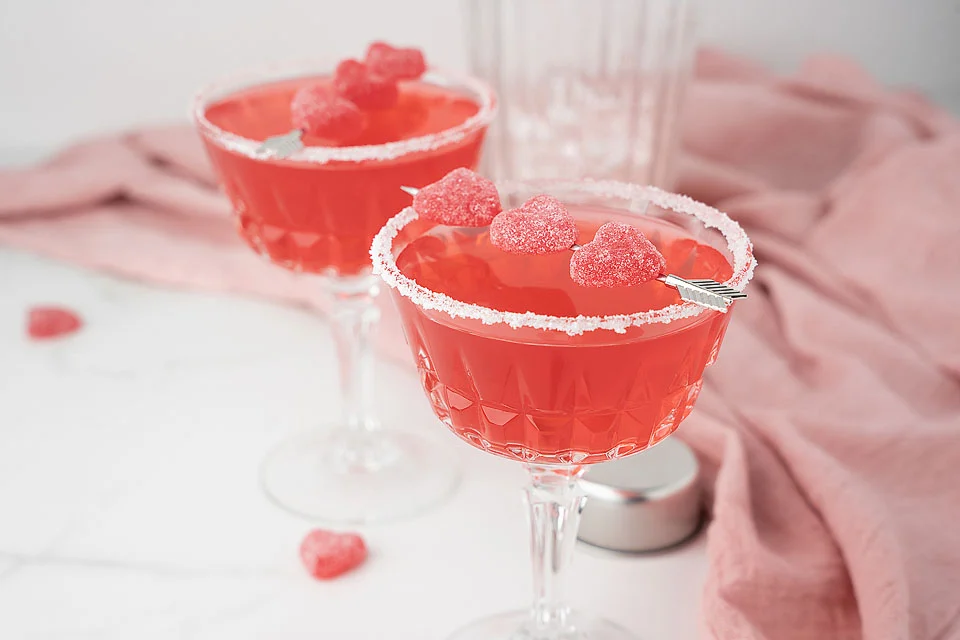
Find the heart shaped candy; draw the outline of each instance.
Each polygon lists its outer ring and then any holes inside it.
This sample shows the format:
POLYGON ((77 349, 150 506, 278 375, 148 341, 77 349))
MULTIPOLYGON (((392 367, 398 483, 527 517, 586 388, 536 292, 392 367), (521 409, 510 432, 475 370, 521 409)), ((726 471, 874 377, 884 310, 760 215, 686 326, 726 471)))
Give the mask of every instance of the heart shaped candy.
POLYGON ((396 48, 385 42, 374 42, 367 49, 365 61, 371 72, 375 74, 390 80, 410 80, 419 78, 426 70, 426 64, 422 51, 415 48, 396 48))
POLYGON ((31 339, 40 340, 55 338, 75 332, 82 327, 83 322, 79 316, 71 310, 63 307, 39 306, 29 309, 27 319, 27 333, 31 339))
POLYGON ((340 62, 335 69, 333 85, 339 95, 353 103, 361 109, 385 109, 393 107, 398 102, 398 90, 395 80, 385 78, 372 72, 366 64, 353 59, 347 59, 340 62))
POLYGON ((493 182, 465 168, 459 168, 452 171, 438 181, 422 188, 413 198, 413 207, 420 217, 448 226, 477 227, 487 226, 502 209, 499 194, 493 182))
POLYGON ((367 549, 363 540, 359 535, 351 533, 343 533, 319 529, 315 529, 308 534, 301 543, 300 550, 301 560, 306 568, 316 579, 329 580, 349 571, 363 563, 367 556, 367 549))
POLYGON ((294 127, 310 135, 338 142, 347 142, 362 133, 364 126, 364 116, 358 107, 348 100, 333 93, 331 89, 324 85, 311 85, 301 88, 294 96, 291 103, 291 116, 294 127))
POLYGON ((493 245, 505 252, 523 254, 547 254, 570 249, 576 242, 579 232, 574 220, 564 205, 557 199, 548 195, 538 195, 524 202, 520 207, 503 212, 494 218, 490 230, 490 238, 493 245))
POLYGON ((666 261, 654 245, 637 229, 627 224, 610 222, 600 227, 592 241, 583 245, 572 257, 570 265, 571 278, 579 285, 587 287, 614 287, 633 286, 655 279, 665 267, 666 261))

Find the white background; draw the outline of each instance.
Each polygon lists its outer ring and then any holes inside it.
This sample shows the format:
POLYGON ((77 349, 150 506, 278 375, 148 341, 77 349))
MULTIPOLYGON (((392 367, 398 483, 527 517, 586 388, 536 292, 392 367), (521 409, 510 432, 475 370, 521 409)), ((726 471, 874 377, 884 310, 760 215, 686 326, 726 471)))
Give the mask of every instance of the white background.
MULTIPOLYGON (((193 90, 214 78, 264 61, 359 52, 367 41, 380 37, 424 46, 430 58, 448 67, 464 66, 460 1, 447 0, 0 0, 0 160, 22 159, 76 137, 151 121, 183 119, 193 90)), ((960 112, 960 0, 701 0, 704 41, 754 57, 779 70, 790 70, 809 52, 829 50, 854 56, 887 83, 917 87, 960 112)))

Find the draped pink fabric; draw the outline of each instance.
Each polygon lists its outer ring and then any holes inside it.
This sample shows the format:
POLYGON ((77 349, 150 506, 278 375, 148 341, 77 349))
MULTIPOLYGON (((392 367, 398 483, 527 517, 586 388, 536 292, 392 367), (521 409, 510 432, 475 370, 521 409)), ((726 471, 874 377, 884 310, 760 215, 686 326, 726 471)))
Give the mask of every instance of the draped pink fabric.
MULTIPOLYGON (((886 90, 848 60, 826 56, 810 59, 795 76, 784 78, 715 51, 700 55, 684 124, 684 158, 678 190, 719 207, 744 224, 753 239, 760 264, 747 301, 739 303, 718 362, 710 369, 699 407, 679 431, 706 465, 714 518, 708 530, 709 571, 701 614, 704 637, 726 640, 862 639, 867 640, 942 640, 960 637, 960 123, 913 93, 886 90)), ((235 236, 228 210, 193 132, 187 126, 139 131, 80 143, 40 166, 0 174, 0 243, 84 265, 170 286, 244 293, 323 308, 309 282, 257 259, 235 236)), ((408 359, 395 317, 387 307, 380 343, 385 355, 408 359)))

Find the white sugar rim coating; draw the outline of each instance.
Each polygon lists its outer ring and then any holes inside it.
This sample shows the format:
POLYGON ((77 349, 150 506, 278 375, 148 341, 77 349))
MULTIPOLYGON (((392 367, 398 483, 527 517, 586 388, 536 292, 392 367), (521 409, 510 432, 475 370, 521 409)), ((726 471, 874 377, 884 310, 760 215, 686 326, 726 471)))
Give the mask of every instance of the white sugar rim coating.
MULTIPOLYGON (((452 317, 478 320, 484 324, 505 324, 514 329, 526 328, 564 332, 572 336, 600 329, 623 333, 630 327, 656 323, 664 324, 701 314, 708 309, 688 301, 658 309, 629 314, 567 317, 502 311, 461 301, 424 287, 400 271, 393 256, 393 243, 399 232, 419 216, 412 207, 407 207, 390 219, 374 238, 370 251, 374 271, 391 287, 423 309, 440 311, 452 317)), ((723 283, 741 292, 752 277, 756 265, 750 240, 740 225, 718 210, 685 196, 667 192, 655 187, 635 185, 611 181, 584 180, 575 182, 537 182, 534 186, 547 188, 551 185, 574 189, 582 193, 626 200, 646 200, 665 209, 693 216, 706 227, 717 229, 724 236, 733 259, 733 275, 723 283)), ((501 191, 510 192, 521 185, 501 184, 501 191)))
POLYGON ((477 112, 456 126, 431 134, 381 144, 338 147, 324 146, 307 146, 280 160, 256 153, 263 141, 246 138, 227 131, 215 125, 206 118, 206 110, 212 104, 240 91, 265 84, 311 76, 331 75, 330 67, 313 61, 264 66, 210 85, 198 92, 194 99, 193 116, 202 134, 222 148, 257 160, 279 162, 311 163, 387 161, 412 153, 432 151, 461 141, 471 134, 489 125, 498 110, 494 91, 485 83, 473 77, 431 68, 418 80, 428 85, 462 91, 464 95, 480 102, 477 112))

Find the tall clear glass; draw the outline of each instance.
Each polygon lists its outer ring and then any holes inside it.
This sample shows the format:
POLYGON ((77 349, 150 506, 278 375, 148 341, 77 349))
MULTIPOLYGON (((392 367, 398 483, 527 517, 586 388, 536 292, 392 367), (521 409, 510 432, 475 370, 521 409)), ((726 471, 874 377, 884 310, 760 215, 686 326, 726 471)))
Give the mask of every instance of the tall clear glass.
POLYGON ((420 512, 451 494, 458 477, 456 465, 432 439, 397 428, 403 416, 391 415, 387 424, 373 413, 371 336, 380 315, 375 302, 379 282, 370 272, 369 248, 372 237, 393 212, 410 200, 399 188, 432 183, 457 167, 474 167, 496 104, 491 90, 481 81, 431 69, 421 80, 402 84, 399 105, 379 113, 371 127, 389 128, 388 142, 344 147, 311 144, 284 159, 258 150, 264 138, 291 131, 289 100, 303 84, 329 82, 332 65, 310 62, 269 67, 212 85, 198 94, 194 109, 195 122, 225 192, 232 203, 238 232, 253 250, 278 266, 315 277, 330 303, 329 319, 337 347, 342 414, 318 429, 285 440, 267 456, 260 474, 265 492, 276 504, 301 516, 334 524, 352 524, 399 519, 420 512), (419 134, 389 136, 404 127, 419 134), (431 117, 444 124, 431 128, 431 117))
MULTIPOLYGON (((561 278, 569 278, 569 254, 513 258, 491 249, 487 229, 454 229, 421 219, 411 207, 392 218, 373 241, 374 268, 391 288, 425 392, 439 420, 467 444, 524 465, 527 471, 533 601, 529 609, 491 616, 454 633, 454 640, 628 640, 634 636, 616 624, 571 608, 563 595, 563 578, 571 559, 584 500, 578 481, 588 465, 625 457, 661 442, 689 415, 699 395, 704 369, 715 361, 731 315, 682 302, 659 283, 651 282, 646 294, 665 304, 631 314, 558 316, 542 313, 543 308, 555 308, 561 295, 576 295, 561 278), (453 298, 453 289, 487 301, 506 292, 514 308, 508 311, 453 298)), ((584 242, 585 229, 610 219, 641 225, 660 246, 671 272, 684 277, 722 277, 726 285, 741 291, 750 279, 755 264, 749 239, 735 222, 708 206, 650 187, 595 181, 500 184, 504 206, 513 206, 540 192, 562 200, 574 213, 584 242)))
POLYGON ((488 81, 498 94, 502 110, 490 132, 481 167, 494 180, 523 180, 547 178, 584 178, 613 179, 670 188, 675 178, 679 116, 692 65, 695 43, 695 0, 463 0, 470 65, 474 74, 488 81))

